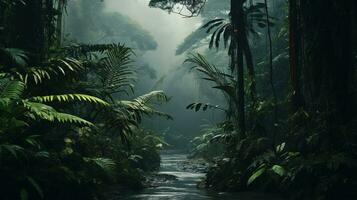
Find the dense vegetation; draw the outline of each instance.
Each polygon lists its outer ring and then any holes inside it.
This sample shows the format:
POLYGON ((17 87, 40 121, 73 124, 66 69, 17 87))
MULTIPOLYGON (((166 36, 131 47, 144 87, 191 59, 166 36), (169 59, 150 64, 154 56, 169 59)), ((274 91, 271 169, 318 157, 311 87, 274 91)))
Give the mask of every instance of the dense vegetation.
POLYGON ((131 19, 122 14, 105 12, 103 2, 96 0, 46 0, 42 1, 24 0, 0 0, 0 183, 1 199, 101 199, 110 185, 133 188, 144 188, 146 173, 158 169, 160 162, 159 152, 164 146, 179 147, 191 146, 191 158, 203 158, 210 164, 204 184, 209 189, 233 192, 255 190, 278 194, 291 199, 357 199, 357 109, 357 2, 353 0, 340 1, 326 0, 303 1, 295 0, 151 0, 149 6, 187 17, 201 16, 203 25, 187 37, 178 47, 176 54, 188 57, 183 65, 205 81, 199 84, 212 86, 212 90, 220 91, 223 101, 220 105, 210 102, 194 102, 185 108, 197 112, 223 111, 226 119, 218 123, 206 125, 198 137, 188 138, 168 133, 158 133, 145 129, 141 124, 145 117, 158 116, 165 120, 173 119, 170 115, 158 110, 159 106, 171 100, 162 90, 152 91, 137 97, 134 84, 148 74, 155 78, 155 71, 135 56, 157 48, 157 43, 150 34, 131 19), (144 67, 138 68, 138 63, 144 67), (191 139, 191 145, 186 144, 191 139))
POLYGON ((99 191, 110 184, 117 184, 137 188, 141 188, 144 179, 143 172, 158 168, 160 161, 158 151, 164 143, 157 134, 141 129, 140 125, 143 115, 157 115, 167 118, 172 117, 155 109, 156 105, 167 102, 169 98, 161 91, 153 91, 130 100, 136 77, 135 64, 132 59, 133 50, 121 44, 62 44, 62 14, 65 8, 65 1, 0 1, 1 5, 0 88, 0 170, 2 199, 89 199, 98 197, 99 191))
POLYGON ((292 199, 355 199, 357 194, 354 189, 356 185, 356 80, 356 15, 356 1, 302 1, 296 0, 282 1, 248 1, 244 0, 208 1, 201 0, 193 1, 172 1, 152 0, 150 5, 188 17, 193 17, 201 14, 205 22, 204 26, 190 35, 178 49, 177 53, 181 54, 190 49, 202 50, 207 44, 209 48, 220 48, 219 52, 211 52, 205 51, 199 54, 190 54, 188 60, 201 75, 203 79, 214 83, 213 88, 220 90, 227 100, 225 108, 204 102, 191 103, 187 108, 196 111, 214 109, 220 109, 226 112, 227 120, 205 130, 202 136, 192 140, 196 146, 192 155, 209 158, 213 164, 208 173, 205 183, 207 187, 227 191, 241 191, 253 189, 281 193, 292 199), (227 51, 230 63, 217 63, 221 59, 212 59, 215 63, 210 63, 205 57, 222 56, 221 51, 227 51), (225 144, 225 151, 217 154, 217 143, 225 144), (211 156, 217 156, 213 162, 211 156), (221 46, 227 47, 223 50, 221 46))

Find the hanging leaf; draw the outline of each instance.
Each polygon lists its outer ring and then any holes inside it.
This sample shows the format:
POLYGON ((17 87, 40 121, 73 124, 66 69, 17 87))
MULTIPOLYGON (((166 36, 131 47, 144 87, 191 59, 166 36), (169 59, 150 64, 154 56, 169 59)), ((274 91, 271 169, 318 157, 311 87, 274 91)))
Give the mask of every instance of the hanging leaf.
POLYGON ((28 176, 26 177, 30 184, 33 186, 37 193, 40 197, 42 200, 44 197, 43 191, 37 182, 32 178, 28 176))
POLYGON ((198 103, 196 106, 195 110, 196 112, 199 111, 202 105, 202 103, 198 103))
POLYGON ((215 19, 208 22, 201 27, 202 29, 206 28, 210 25, 217 22, 225 20, 223 19, 219 18, 221 19, 215 19))
POLYGON ((258 170, 248 179, 247 184, 248 186, 263 174, 264 174, 265 170, 266 172, 266 167, 264 166, 258 170))
POLYGON ((272 170, 273 171, 280 176, 284 176, 286 173, 285 169, 281 166, 279 165, 275 165, 271 168, 272 170))

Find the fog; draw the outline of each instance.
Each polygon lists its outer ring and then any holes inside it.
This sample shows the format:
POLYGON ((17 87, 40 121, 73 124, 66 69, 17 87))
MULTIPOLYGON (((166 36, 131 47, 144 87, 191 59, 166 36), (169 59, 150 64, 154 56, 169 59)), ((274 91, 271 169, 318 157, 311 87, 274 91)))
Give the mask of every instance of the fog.
POLYGON ((173 73, 172 71, 182 64, 183 58, 175 56, 175 52, 177 47, 190 33, 201 25, 201 21, 199 17, 193 18, 184 18, 178 15, 168 13, 159 9, 148 7, 149 0, 106 0, 106 10, 110 12, 118 12, 127 16, 134 20, 150 33, 158 44, 158 48, 154 51, 147 52, 144 56, 144 59, 148 61, 158 72, 159 76, 169 73, 173 73))
MULTIPOLYGON (((164 90, 172 99, 168 104, 161 107, 159 109, 172 115, 174 119, 173 121, 166 121, 156 118, 149 118, 145 120, 144 125, 148 128, 161 132, 166 131, 188 135, 198 135, 201 125, 217 121, 223 117, 223 113, 218 111, 198 112, 197 113, 191 110, 186 110, 186 106, 194 102, 199 102, 217 104, 223 103, 217 96, 215 91, 202 90, 202 86, 208 88, 207 83, 203 83, 196 74, 190 72, 190 66, 184 66, 183 64, 188 54, 183 54, 179 56, 175 55, 177 47, 183 42, 185 38, 202 25, 202 20, 200 17, 186 18, 176 14, 170 14, 165 11, 155 8, 148 7, 149 0, 106 0, 99 5, 96 1, 97 7, 102 6, 103 12, 108 14, 117 13, 123 16, 130 18, 132 24, 147 32, 146 41, 150 39, 156 43, 156 48, 146 49, 144 50, 134 46, 132 41, 136 39, 132 30, 122 33, 119 37, 109 40, 111 42, 125 42, 128 46, 133 47, 137 54, 135 58, 137 62, 140 77, 135 89, 135 95, 143 94, 153 90, 164 90), (125 41, 120 41, 125 37, 125 41)), ((77 15, 69 7, 68 18, 69 24, 78 19, 72 19, 70 15, 77 15)), ((77 36, 72 29, 77 29, 76 24, 72 27, 67 29, 71 38, 77 36)), ((93 43, 100 42, 108 42, 108 40, 97 39, 92 37, 91 41, 83 41, 93 43)), ((127 29, 127 26, 121 26, 119 24, 117 29, 127 29)), ((94 26, 97 30, 104 22, 96 22, 101 25, 94 26)), ((82 41, 84 37, 76 37, 77 40, 82 41)), ((92 21, 85 17, 81 20, 88 21, 92 21)), ((93 22, 87 23, 89 27, 93 22)), ((73 7, 74 3, 69 5, 73 7)))

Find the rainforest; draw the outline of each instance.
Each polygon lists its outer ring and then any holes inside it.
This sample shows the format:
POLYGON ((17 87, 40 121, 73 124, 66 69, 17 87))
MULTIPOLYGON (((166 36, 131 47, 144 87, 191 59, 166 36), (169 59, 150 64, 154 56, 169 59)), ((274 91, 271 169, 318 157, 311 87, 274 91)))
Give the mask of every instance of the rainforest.
POLYGON ((357 0, 97 0, 0 0, 0 200, 212 200, 354 200, 357 196, 357 0))

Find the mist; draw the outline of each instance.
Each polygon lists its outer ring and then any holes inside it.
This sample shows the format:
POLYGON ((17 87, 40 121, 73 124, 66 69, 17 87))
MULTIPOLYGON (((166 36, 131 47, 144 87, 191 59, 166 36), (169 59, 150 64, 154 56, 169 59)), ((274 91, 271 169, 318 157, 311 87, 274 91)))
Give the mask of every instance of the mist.
MULTIPOLYGON (((169 131, 174 134, 182 134, 191 137, 198 135, 202 125, 212 122, 216 122, 224 117, 224 113, 218 111, 208 112, 195 112, 185 109, 187 105, 196 102, 201 102, 215 104, 223 104, 222 98, 218 97, 218 92, 207 90, 211 87, 200 80, 197 74, 190 72, 191 65, 184 64, 187 54, 176 55, 176 51, 178 47, 185 39, 188 36, 202 25, 202 21, 201 17, 185 18, 176 14, 171 14, 160 9, 148 7, 149 0, 107 0, 103 2, 103 12, 110 13, 117 13, 130 19, 133 23, 147 32, 156 44, 155 48, 143 50, 135 46, 130 46, 131 42, 137 40, 134 37, 129 39, 129 47, 133 48, 137 55, 135 58, 140 76, 140 81, 136 83, 135 95, 139 95, 147 92, 153 89, 158 90, 163 90, 172 98, 170 102, 159 109, 171 115, 175 120, 164 121, 155 117, 145 119, 144 124, 146 127, 160 132, 169 131)), ((130 37, 131 33, 123 33, 120 37, 108 40, 113 43, 122 42, 122 37, 130 37)), ((69 37, 73 37, 80 41, 82 37, 76 37, 73 28, 68 28, 69 37)), ((76 19, 71 19, 71 8, 69 8, 68 17, 69 24, 76 19)), ((107 40, 100 41, 94 40, 96 43, 101 42, 108 42, 107 40)), ((126 25, 118 28, 127 29, 126 25)))

